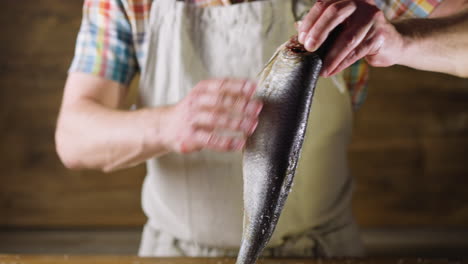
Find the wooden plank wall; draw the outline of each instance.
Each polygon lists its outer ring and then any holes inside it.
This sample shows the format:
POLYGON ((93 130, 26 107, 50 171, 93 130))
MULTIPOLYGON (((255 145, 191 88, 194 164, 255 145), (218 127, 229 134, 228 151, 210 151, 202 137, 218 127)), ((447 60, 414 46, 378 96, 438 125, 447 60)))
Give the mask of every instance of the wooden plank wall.
POLYGON ((468 227, 468 197, 466 189, 468 185, 468 108, 468 79, 461 79, 445 75, 418 71, 402 67, 393 67, 388 69, 373 69, 368 101, 356 115, 354 135, 350 150, 352 172, 357 180, 355 202, 359 222, 366 226, 384 226, 468 227))
MULTIPOLYGON (((72 57, 76 35, 80 23, 82 1, 32 0, 5 0, 0 3, 0 25, 2 36, 0 48, 0 227, 129 227, 142 225, 145 220, 139 206, 140 188, 144 175, 144 166, 110 174, 95 172, 70 172, 61 165, 55 153, 53 135, 66 72, 72 57)), ((440 74, 426 73, 399 67, 373 70, 369 100, 356 115, 354 135, 350 150, 352 172, 357 180, 354 206, 360 223, 367 227, 468 227, 467 161, 468 135, 468 81, 440 74)))
POLYGON ((54 131, 66 73, 73 55, 76 36, 81 20, 81 10, 83 1, 33 0, 21 1, 7 0, 0 3, 2 40, 0 44, 0 137, 0 225, 11 226, 67 227, 72 226, 140 226, 145 220, 139 206, 140 188, 144 173, 144 167, 108 174, 88 171, 84 172, 72 172, 65 169, 61 164, 55 152, 54 139, 54 131))

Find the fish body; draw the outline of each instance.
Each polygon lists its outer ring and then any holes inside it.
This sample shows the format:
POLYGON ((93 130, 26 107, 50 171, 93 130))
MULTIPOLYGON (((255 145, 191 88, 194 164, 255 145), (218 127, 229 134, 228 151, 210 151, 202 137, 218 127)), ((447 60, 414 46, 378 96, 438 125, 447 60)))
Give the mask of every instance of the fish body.
POLYGON ((318 54, 305 51, 302 45, 297 42, 297 38, 294 38, 280 47, 262 72, 256 96, 263 101, 264 105, 259 118, 259 124, 254 134, 248 139, 244 153, 243 162, 244 196, 244 227, 241 245, 236 264, 253 264, 262 253, 273 233, 291 188, 305 135, 309 113, 315 88, 322 65, 322 60, 318 54))

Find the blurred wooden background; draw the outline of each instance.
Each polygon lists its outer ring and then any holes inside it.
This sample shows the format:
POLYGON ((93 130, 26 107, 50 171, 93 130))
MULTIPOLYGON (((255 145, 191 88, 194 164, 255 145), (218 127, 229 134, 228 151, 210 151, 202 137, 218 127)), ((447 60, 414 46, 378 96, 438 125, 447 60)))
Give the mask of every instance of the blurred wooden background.
MULTIPOLYGON (((140 188, 144 175, 144 166, 110 174, 95 172, 71 172, 62 166, 55 152, 54 141, 54 130, 65 78, 73 53, 76 34, 80 24, 82 1, 32 0, 3 0, 0 5, 0 24, 2 35, 0 48, 0 227, 62 228, 85 227, 139 227, 146 221, 140 209, 140 188)), ((350 151, 352 173, 356 177, 355 208, 359 223, 366 227, 403 227, 468 228, 468 154, 468 80, 438 74, 416 71, 401 67, 393 67, 388 69, 373 69, 369 98, 362 109, 356 114, 354 136, 350 151)))

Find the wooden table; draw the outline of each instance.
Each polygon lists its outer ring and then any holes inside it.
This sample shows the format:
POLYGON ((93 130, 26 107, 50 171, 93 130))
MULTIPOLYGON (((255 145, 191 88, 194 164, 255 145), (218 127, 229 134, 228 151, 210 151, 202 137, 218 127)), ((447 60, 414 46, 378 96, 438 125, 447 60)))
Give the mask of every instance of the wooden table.
MULTIPOLYGON (((0 255, 0 264, 234 264, 236 259, 228 258, 141 258, 134 256, 73 256, 65 255, 57 256, 17 255, 0 255)), ((301 259, 261 259, 258 264, 427 264, 431 263, 438 264, 455 264, 468 263, 468 260, 421 259, 407 259, 403 258, 399 259, 337 259, 323 260, 301 259)))

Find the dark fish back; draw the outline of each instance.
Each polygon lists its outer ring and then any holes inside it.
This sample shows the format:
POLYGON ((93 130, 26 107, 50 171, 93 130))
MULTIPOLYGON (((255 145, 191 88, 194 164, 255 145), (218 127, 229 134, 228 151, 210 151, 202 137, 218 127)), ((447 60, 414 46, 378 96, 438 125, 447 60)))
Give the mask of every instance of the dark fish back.
MULTIPOLYGON (((262 195, 253 197, 258 207, 254 208, 246 207, 245 215, 244 234, 239 255, 236 264, 248 264, 255 263, 268 242, 272 235, 287 197, 291 188, 305 135, 310 108, 316 85, 322 65, 322 61, 316 53, 306 53, 300 55, 300 61, 291 65, 274 65, 269 74, 278 74, 278 78, 266 83, 267 87, 262 87, 265 91, 262 97, 264 104, 258 127, 254 135, 249 139, 244 157, 244 164, 249 163, 260 168, 265 168, 262 172, 249 170, 244 173, 244 199, 245 203, 251 203, 253 193, 261 193, 262 195), (261 192, 257 189, 250 194, 248 188, 262 188, 261 192), (260 184, 254 184, 262 178, 264 178, 260 184)), ((284 52, 292 52, 290 48, 277 56, 286 56, 284 52)), ((284 63, 283 58, 278 58, 276 64, 284 63)))

